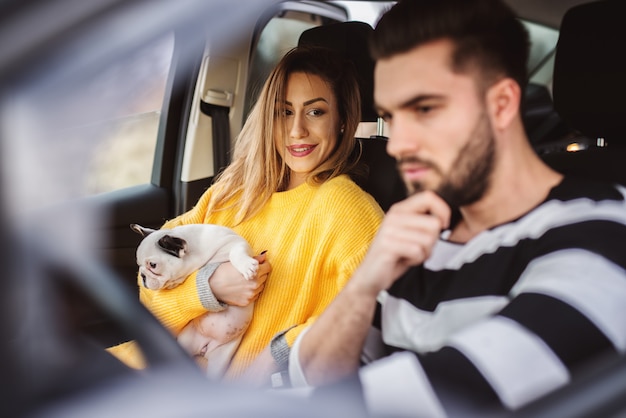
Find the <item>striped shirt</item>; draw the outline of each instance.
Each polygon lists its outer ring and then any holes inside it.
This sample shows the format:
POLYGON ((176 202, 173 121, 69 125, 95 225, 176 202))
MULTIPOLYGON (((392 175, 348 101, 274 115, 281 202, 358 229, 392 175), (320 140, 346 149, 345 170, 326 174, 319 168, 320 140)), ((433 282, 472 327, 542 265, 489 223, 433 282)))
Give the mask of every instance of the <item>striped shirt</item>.
POLYGON ((362 362, 372 364, 361 369, 360 375, 366 398, 374 407, 374 413, 413 414, 421 410, 425 416, 455 415, 455 408, 480 407, 514 410, 568 383, 585 362, 608 353, 623 354, 626 349, 626 188, 566 178, 540 204, 520 218, 484 231, 465 244, 448 242, 444 233, 426 263, 410 270, 379 296, 375 319, 363 351, 362 362))

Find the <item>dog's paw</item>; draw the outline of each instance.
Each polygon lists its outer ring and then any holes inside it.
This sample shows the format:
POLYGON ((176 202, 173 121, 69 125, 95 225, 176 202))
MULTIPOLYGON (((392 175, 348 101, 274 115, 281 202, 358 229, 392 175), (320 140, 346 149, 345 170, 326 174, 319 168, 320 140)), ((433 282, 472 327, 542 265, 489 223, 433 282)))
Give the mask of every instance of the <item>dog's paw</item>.
POLYGON ((246 280, 250 280, 256 276, 258 270, 259 262, 255 259, 250 257, 243 260, 241 260, 236 263, 235 266, 239 272, 243 275, 246 280))

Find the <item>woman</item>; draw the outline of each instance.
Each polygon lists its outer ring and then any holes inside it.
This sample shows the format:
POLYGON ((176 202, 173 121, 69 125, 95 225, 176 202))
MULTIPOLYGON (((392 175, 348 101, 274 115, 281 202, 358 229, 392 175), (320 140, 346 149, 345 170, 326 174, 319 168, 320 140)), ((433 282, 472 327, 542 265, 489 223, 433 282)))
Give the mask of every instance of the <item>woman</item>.
MULTIPOLYGON (((226 374, 228 378, 239 378, 257 358, 253 370, 266 379, 271 372, 285 368, 289 348, 301 330, 314 321, 345 284, 364 256, 384 214, 372 197, 360 189, 349 177, 357 167, 359 153, 354 137, 360 117, 360 98, 353 67, 329 50, 300 46, 286 54, 270 75, 235 144, 232 162, 200 199, 192 210, 166 223, 164 227, 193 223, 212 223, 228 226, 247 239, 256 254, 264 251, 256 280, 246 281, 228 264, 206 266, 177 288, 167 292, 151 291, 140 286, 140 299, 176 336, 190 320, 208 311, 223 309, 224 304, 246 305, 256 299, 253 318, 226 374)), ((114 349, 121 358, 128 360, 129 355, 114 349)))

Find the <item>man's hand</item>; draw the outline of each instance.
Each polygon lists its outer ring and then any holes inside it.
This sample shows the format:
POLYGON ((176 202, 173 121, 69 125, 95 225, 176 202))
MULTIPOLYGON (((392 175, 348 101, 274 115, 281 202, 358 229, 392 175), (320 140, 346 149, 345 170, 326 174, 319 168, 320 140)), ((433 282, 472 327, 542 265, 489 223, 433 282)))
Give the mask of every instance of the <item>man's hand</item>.
POLYGON ((302 338, 297 352, 299 365, 309 384, 316 385, 330 383, 355 372, 359 366, 359 357, 375 312, 377 296, 381 290, 389 288, 394 281, 411 266, 423 263, 429 256, 442 230, 449 226, 451 211, 446 202, 433 192, 425 191, 411 196, 391 207, 387 213, 363 261, 345 287, 302 338))
POLYGON ((271 270, 271 265, 266 259, 266 254, 253 257, 259 261, 259 267, 256 276, 250 280, 246 280, 243 275, 234 268, 231 263, 227 262, 220 265, 209 279, 209 284, 214 295, 220 301, 235 306, 246 306, 257 299, 264 288, 264 284, 271 270))
POLYGON ((279 370, 279 367, 272 356, 270 346, 262 351, 239 379, 240 382, 253 387, 259 387, 268 386, 271 382, 271 375, 279 370))
POLYGON ((425 191, 413 195, 391 207, 387 213, 375 238, 363 262, 354 275, 362 289, 375 296, 382 290, 386 289, 411 266, 419 265, 428 259, 441 231, 449 227, 451 210, 444 200, 432 191, 425 191))

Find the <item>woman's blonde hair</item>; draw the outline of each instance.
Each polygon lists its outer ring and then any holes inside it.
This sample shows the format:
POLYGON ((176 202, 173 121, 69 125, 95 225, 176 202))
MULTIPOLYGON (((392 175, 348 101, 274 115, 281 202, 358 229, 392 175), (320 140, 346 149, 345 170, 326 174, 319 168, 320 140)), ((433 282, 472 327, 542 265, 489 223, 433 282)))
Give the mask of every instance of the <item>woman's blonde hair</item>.
POLYGON ((214 211, 238 205, 237 222, 241 222, 250 218, 264 206, 274 192, 285 190, 289 182, 289 169, 277 151, 275 143, 276 135, 287 130, 285 119, 280 117, 279 105, 285 101, 287 85, 290 74, 297 72, 318 76, 327 83, 334 95, 338 106, 340 123, 337 129, 339 137, 336 147, 327 159, 308 175, 307 182, 318 184, 337 176, 354 171, 360 156, 360 149, 355 138, 355 133, 360 120, 360 95, 354 67, 351 62, 344 59, 334 51, 319 47, 301 46, 292 49, 285 55, 270 74, 235 143, 231 163, 219 176, 212 187, 213 191, 207 210, 214 211))

